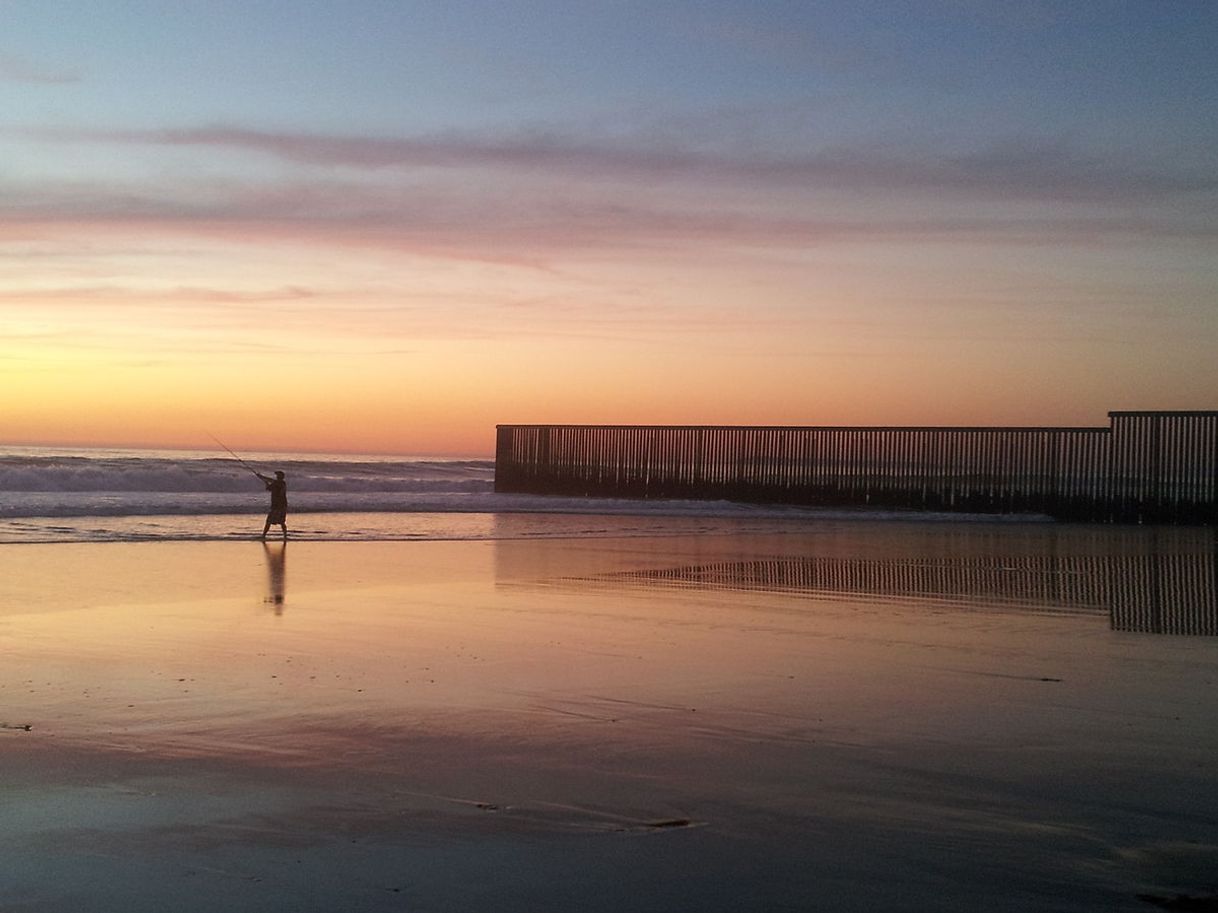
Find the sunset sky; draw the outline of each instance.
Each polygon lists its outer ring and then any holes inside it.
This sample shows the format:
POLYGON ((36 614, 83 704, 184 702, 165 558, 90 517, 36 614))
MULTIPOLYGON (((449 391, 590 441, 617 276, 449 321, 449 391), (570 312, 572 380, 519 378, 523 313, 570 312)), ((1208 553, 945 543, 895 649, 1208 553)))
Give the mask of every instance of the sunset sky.
POLYGON ((1108 409, 1218 407, 1218 3, 1190 0, 1103 2, 582 0, 52 2, 0 0, 0 443, 210 446, 209 431, 239 448, 458 454, 490 454, 497 422, 808 424, 1105 424, 1108 409))

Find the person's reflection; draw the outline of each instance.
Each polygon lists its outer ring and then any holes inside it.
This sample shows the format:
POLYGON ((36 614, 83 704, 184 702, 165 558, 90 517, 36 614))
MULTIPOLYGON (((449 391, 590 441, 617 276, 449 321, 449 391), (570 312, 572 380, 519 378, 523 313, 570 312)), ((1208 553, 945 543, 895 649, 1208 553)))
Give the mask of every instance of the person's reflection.
POLYGON ((276 614, 282 614, 285 600, 286 554, 286 541, 277 544, 263 543, 264 550, 266 555, 268 575, 268 594, 264 599, 265 603, 273 605, 276 614))

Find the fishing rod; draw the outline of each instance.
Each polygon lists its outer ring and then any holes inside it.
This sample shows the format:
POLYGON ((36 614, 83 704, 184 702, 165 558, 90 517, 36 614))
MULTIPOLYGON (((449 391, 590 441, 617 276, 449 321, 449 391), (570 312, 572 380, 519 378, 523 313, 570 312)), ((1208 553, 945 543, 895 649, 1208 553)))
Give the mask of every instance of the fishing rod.
POLYGON ((209 432, 208 435, 217 444, 230 454, 235 460, 252 473, 261 479, 264 477, 260 473, 247 463, 230 448, 225 444, 209 432))

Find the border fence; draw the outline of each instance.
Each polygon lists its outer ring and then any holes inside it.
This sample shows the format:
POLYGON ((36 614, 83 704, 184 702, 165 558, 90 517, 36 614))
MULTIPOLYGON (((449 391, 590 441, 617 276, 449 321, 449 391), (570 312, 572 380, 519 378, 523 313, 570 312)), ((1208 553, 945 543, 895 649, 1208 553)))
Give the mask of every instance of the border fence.
POLYGON ((1045 514, 1062 519, 1108 522, 1218 523, 1218 411, 1130 412, 1109 412, 1109 426, 1076 428, 763 426, 661 426, 500 424, 497 428, 495 491, 503 492, 632 498, 719 499, 743 502, 875 507, 918 510, 1045 514))

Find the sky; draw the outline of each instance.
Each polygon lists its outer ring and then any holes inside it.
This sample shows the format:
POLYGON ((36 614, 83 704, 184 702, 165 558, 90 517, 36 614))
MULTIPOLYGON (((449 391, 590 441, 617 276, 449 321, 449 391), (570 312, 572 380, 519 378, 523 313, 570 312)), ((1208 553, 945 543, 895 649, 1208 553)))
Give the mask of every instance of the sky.
POLYGON ((489 455, 496 423, 1104 425, 1108 409, 1218 409, 1218 4, 1200 0, 921 0, 650 0, 397 0, 130 0, 0 0, 0 444, 204 447, 215 434, 237 449, 489 455))

